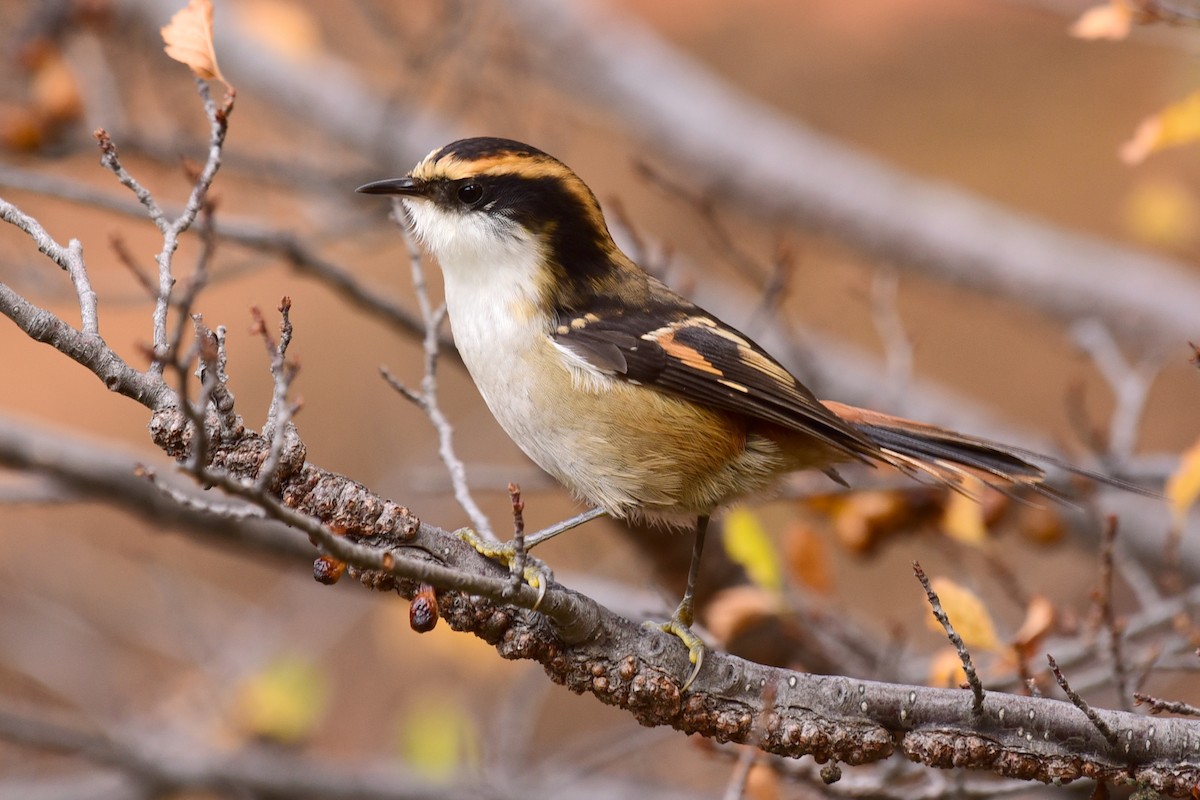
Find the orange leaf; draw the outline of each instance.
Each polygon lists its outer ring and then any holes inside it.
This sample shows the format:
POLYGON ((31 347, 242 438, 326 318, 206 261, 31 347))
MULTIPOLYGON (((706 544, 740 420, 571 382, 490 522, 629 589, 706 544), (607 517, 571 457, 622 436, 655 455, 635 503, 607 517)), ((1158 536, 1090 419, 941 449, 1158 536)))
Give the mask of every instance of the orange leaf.
POLYGON ((165 51, 168 56, 186 65, 200 78, 220 80, 229 89, 229 84, 222 75, 218 66, 213 41, 213 8, 211 0, 189 0, 188 6, 176 13, 169 22, 160 32, 165 44, 165 51))
POLYGON ((779 613, 780 603, 778 595, 755 585, 744 585, 724 589, 711 598, 705 610, 704 625, 716 640, 725 645, 746 629, 768 616, 779 613))
POLYGON ((822 594, 829 594, 833 588, 830 559, 824 542, 814 529, 802 523, 795 523, 789 527, 784 541, 787 566, 790 574, 806 587, 822 594))
MULTIPOLYGON (((970 590, 947 578, 934 578, 930 584, 940 599, 942 607, 955 630, 969 648, 994 651, 1001 646, 993 622, 982 600, 970 590)), ((927 619, 927 623, 934 631, 943 632, 942 626, 932 614, 927 619)))
POLYGON ((927 684, 936 687, 957 687, 968 682, 960 657, 952 646, 940 650, 930 661, 929 672, 927 679, 927 684))
POLYGON ((1069 34, 1074 37, 1089 40, 1121 40, 1127 37, 1131 28, 1132 12, 1129 6, 1122 0, 1111 0, 1108 4, 1093 7, 1085 11, 1069 28, 1069 34))
POLYGON ((1015 647, 1027 652, 1033 648, 1041 638, 1045 636, 1051 629, 1055 620, 1055 609, 1049 599, 1040 595, 1031 598, 1022 626, 1013 637, 1013 643, 1015 647))

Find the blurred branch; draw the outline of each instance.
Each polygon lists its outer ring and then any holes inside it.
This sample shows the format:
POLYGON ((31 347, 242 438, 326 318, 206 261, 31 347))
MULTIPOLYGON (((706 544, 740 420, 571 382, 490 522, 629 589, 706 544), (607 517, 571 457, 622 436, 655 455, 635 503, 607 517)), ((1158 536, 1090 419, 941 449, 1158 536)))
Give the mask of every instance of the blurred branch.
MULTIPOLYGON (((111 778, 98 776, 69 786, 76 792, 95 782, 114 794, 63 793, 59 797, 124 797, 126 788, 130 797, 162 796, 165 792, 215 792, 237 796, 287 797, 296 800, 418 800, 475 800, 481 797, 516 800, 545 793, 565 776, 537 774, 524 777, 507 790, 492 780, 483 785, 468 778, 449 784, 431 783, 413 772, 388 763, 344 764, 324 763, 305 753, 249 744, 233 750, 217 749, 181 731, 126 724, 115 730, 92 732, 68 725, 0 711, 0 738, 40 749, 76 755, 96 764, 121 771, 125 779, 117 785, 111 778)), ((571 777, 572 796, 597 800, 628 797, 635 788, 620 781, 571 777)), ((16 781, 0 779, 0 795, 32 799, 38 786, 31 781, 21 781, 21 794, 5 793, 16 781)), ((683 794, 654 795, 683 798, 683 794)), ((57 782, 46 781, 50 790, 57 782)))
POLYGON ((1010 299, 1062 320, 1097 317, 1120 335, 1176 344, 1197 336, 1196 309, 1200 307, 1200 284, 1181 263, 1064 230, 942 183, 920 179, 821 134, 755 100, 670 45, 628 15, 618 14, 587 0, 521 0, 507 6, 530 35, 545 67, 538 72, 578 98, 588 99, 618 116, 639 139, 714 193, 740 205, 800 226, 829 232, 866 253, 939 280, 1010 299))
MULTIPOLYGON (((304 239, 286 230, 260 224, 250 220, 225 218, 214 223, 214 234, 220 239, 241 245, 253 250, 283 258, 299 272, 321 281, 350 304, 369 313, 403 332, 419 336, 423 334, 424 326, 419 317, 396 301, 358 279, 351 270, 318 254, 304 239)), ((0 163, 0 185, 102 209, 144 220, 146 212, 141 204, 106 191, 97 190, 79 182, 0 163)), ((439 340, 441 354, 457 362, 459 357, 449 337, 443 335, 439 340)), ((163 213, 175 217, 183 210, 165 207, 163 213)))

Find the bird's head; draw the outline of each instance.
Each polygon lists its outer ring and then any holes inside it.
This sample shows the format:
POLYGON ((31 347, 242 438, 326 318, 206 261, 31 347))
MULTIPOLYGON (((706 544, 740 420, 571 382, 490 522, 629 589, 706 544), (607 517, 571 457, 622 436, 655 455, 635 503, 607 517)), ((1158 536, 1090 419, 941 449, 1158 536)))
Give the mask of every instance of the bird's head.
POLYGON ((567 305, 576 292, 592 294, 615 277, 614 272, 623 272, 628 261, 615 246, 595 195, 571 169, 550 155, 520 142, 497 138, 473 138, 456 141, 429 153, 406 177, 373 182, 359 187, 358 192, 400 196, 409 212, 416 234, 449 274, 524 264, 527 274, 512 276, 557 296, 551 303, 567 305))

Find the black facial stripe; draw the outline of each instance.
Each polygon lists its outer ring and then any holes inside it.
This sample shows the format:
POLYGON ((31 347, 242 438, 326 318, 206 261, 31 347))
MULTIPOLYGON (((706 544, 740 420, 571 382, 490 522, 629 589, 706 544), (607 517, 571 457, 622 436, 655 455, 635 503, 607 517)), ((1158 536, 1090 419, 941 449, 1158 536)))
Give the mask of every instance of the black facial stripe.
POLYGON ((606 230, 595 228, 595 210, 556 177, 527 177, 516 175, 482 176, 477 180, 485 187, 487 213, 501 214, 514 220, 533 232, 547 236, 551 258, 563 269, 565 280, 582 288, 595 279, 609 273, 611 269, 608 248, 611 240, 606 230))

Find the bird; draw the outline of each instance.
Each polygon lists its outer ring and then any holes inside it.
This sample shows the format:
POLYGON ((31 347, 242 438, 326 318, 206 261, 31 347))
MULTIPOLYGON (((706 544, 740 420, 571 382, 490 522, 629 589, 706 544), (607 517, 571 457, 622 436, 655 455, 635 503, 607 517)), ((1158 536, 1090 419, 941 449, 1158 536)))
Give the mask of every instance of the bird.
MULTIPOLYGON (((692 668, 681 689, 691 686, 703 666, 704 642, 693 632, 695 584, 710 517, 724 506, 768 491, 795 470, 819 470, 845 486, 837 466, 854 462, 890 466, 916 477, 962 490, 967 476, 980 477, 986 484, 1051 493, 1041 461, 1073 467, 1029 451, 879 412, 820 399, 746 334, 680 295, 632 261, 615 243, 595 194, 567 164, 532 146, 505 138, 477 137, 457 140, 430 152, 406 176, 367 183, 356 191, 400 198, 418 241, 435 257, 443 273, 446 308, 460 356, 494 418, 520 449, 592 510, 528 538, 529 547, 597 515, 694 529, 692 558, 682 601, 662 628, 684 641, 692 668)), ((503 554, 476 541, 481 553, 503 554)))

